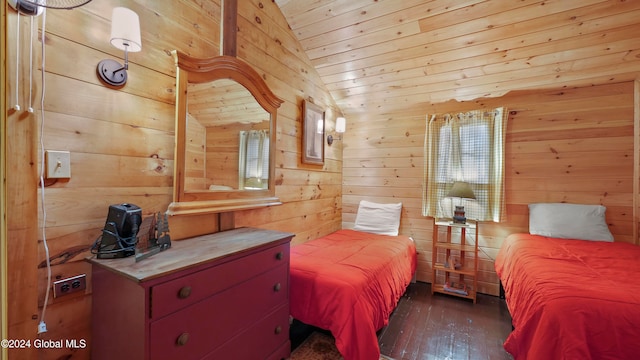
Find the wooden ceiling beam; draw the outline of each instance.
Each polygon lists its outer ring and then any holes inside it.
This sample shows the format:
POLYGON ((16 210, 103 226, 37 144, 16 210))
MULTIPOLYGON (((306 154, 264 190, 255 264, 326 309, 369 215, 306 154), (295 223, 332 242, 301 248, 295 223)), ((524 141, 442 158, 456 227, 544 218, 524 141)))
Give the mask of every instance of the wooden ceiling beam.
POLYGON ((222 0, 222 32, 221 47, 222 51, 221 55, 233 56, 237 56, 237 21, 238 7, 237 0, 222 0))

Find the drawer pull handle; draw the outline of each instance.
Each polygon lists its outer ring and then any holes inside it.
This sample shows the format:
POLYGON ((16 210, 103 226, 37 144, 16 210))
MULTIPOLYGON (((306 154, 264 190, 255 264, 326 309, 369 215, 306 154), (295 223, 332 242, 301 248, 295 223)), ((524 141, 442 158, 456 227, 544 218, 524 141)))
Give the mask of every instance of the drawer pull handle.
POLYGON ((281 289, 281 283, 276 283, 273 288, 274 290, 274 292, 279 292, 281 289))
POLYGON ((183 286, 179 291, 178 296, 180 299, 184 299, 188 298, 191 294, 191 287, 189 286, 183 286))
POLYGON ((176 343, 177 345, 182 346, 186 345, 189 339, 189 334, 187 333, 183 333, 177 338, 176 343))
POLYGON ((276 259, 278 260, 282 260, 284 258, 284 254, 281 250, 281 252, 278 252, 276 255, 276 259))
POLYGON ((282 328, 281 326, 277 326, 274 331, 275 334, 280 334, 282 332, 282 328))

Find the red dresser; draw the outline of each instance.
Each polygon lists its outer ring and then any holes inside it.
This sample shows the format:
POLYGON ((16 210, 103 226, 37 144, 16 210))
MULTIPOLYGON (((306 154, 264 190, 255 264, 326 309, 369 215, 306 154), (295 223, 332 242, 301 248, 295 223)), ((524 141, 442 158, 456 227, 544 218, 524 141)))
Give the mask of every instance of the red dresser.
POLYGON ((88 259, 92 264, 92 359, 149 359, 153 360, 172 359, 214 359, 255 360, 260 359, 277 360, 286 359, 290 354, 289 329, 289 245, 293 234, 275 231, 249 228, 241 228, 173 242, 170 249, 136 263, 133 257, 121 259, 88 259))

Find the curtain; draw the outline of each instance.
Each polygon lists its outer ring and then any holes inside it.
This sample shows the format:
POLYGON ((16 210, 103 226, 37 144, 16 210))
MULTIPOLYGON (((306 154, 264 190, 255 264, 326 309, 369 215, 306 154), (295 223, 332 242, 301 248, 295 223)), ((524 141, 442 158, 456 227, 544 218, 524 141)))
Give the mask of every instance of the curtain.
POLYGON ((491 111, 479 110, 455 114, 440 114, 427 116, 426 132, 424 146, 425 171, 423 185, 423 216, 430 216, 438 218, 452 218, 454 205, 464 205, 467 218, 483 221, 501 222, 505 218, 504 187, 504 148, 507 118, 505 108, 498 108, 491 111), (455 181, 464 181, 470 185, 475 195, 475 200, 467 199, 447 198, 447 194, 455 181))
POLYGON ((239 168, 239 189, 266 189, 268 186, 269 162, 269 132, 266 130, 250 130, 248 131, 240 131, 239 168))

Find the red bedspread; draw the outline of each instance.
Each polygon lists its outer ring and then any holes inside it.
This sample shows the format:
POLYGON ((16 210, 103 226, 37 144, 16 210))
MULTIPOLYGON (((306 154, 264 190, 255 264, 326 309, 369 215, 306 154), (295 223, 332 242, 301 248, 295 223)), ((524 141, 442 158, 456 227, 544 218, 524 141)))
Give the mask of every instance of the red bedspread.
POLYGON ((502 245, 495 262, 496 271, 504 286, 507 304, 513 319, 514 329, 504 343, 505 349, 517 359, 637 359, 640 353, 640 247, 631 244, 559 239, 525 234, 515 234, 508 237, 502 245))
POLYGON ((412 240, 405 236, 394 236, 378 235, 345 229, 291 248, 290 297, 291 316, 307 324, 331 331, 336 340, 336 347, 346 360, 378 360, 380 355, 376 332, 388 323, 389 317, 411 280, 416 268, 416 249, 412 240))

